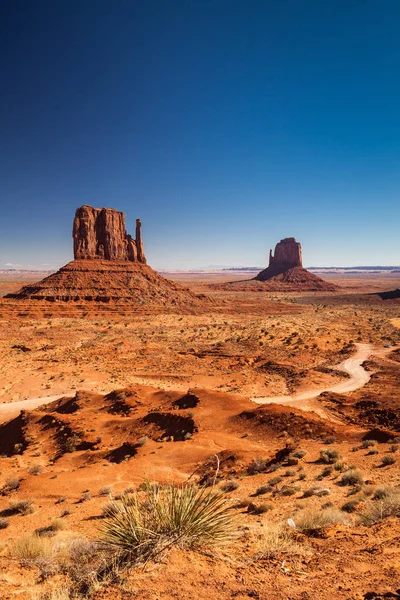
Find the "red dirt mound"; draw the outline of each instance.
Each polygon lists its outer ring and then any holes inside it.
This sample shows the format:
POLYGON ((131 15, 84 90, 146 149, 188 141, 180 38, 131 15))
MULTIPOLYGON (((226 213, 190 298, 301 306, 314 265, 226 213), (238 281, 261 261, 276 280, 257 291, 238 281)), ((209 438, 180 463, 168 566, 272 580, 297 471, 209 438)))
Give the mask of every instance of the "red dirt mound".
POLYGON ((287 432, 291 437, 298 438, 320 438, 335 433, 336 431, 333 425, 324 421, 315 414, 309 412, 305 413, 297 409, 291 407, 274 404, 267 404, 259 407, 253 410, 244 411, 232 419, 234 423, 240 424, 247 430, 251 430, 256 429, 258 434, 264 431, 269 435, 273 432, 277 434, 287 432))
POLYGON ((213 287, 226 290, 235 291, 270 292, 289 292, 316 291, 333 292, 338 290, 337 286, 320 278, 309 271, 301 267, 294 267, 284 272, 265 280, 257 280, 257 279, 233 282, 222 284, 217 284, 213 287))
POLYGON ((35 284, 29 284, 16 293, 8 294, 5 298, 24 301, 69 302, 78 303, 82 302, 124 305, 129 304, 130 308, 141 309, 173 309, 180 308, 189 310, 200 307, 205 303, 209 305, 213 302, 204 296, 197 296, 189 290, 171 281, 164 278, 147 265, 138 262, 102 260, 75 260, 69 263, 58 271, 35 284))

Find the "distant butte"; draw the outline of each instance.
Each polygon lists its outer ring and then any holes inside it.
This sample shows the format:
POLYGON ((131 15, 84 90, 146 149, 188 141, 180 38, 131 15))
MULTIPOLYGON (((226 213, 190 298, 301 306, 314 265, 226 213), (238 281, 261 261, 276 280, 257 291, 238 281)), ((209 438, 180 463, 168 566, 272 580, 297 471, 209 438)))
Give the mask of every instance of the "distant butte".
POLYGON ((275 247, 274 256, 271 249, 269 256, 269 266, 258 274, 254 279, 261 281, 265 281, 280 274, 282 274, 293 268, 302 268, 302 253, 301 244, 293 237, 289 237, 281 240, 275 247))
POLYGON ((241 291, 280 291, 284 292, 307 291, 334 291, 338 289, 335 285, 324 280, 302 267, 302 251, 301 244, 293 237, 289 237, 281 240, 275 247, 274 255, 270 249, 268 267, 260 272, 255 278, 251 280, 231 282, 226 284, 217 284, 217 288, 241 291))
POLYGON ((85 205, 76 210, 73 226, 73 239, 74 259, 55 273, 36 283, 27 285, 17 292, 5 296, 15 300, 22 300, 73 303, 105 303, 117 306, 121 305, 143 311, 156 309, 171 310, 191 310, 212 302, 204 296, 198 296, 191 291, 163 277, 147 265, 141 233, 141 222, 137 218, 135 239, 126 232, 125 217, 123 213, 111 208, 95 208, 85 205))

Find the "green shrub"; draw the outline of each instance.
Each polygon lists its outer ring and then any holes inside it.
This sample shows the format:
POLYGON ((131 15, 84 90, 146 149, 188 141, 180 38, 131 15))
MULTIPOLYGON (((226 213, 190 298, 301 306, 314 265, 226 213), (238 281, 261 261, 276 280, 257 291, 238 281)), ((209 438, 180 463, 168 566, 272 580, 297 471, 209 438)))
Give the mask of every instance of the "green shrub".
POLYGON ((168 547, 173 545, 192 548, 204 545, 215 545, 232 539, 234 530, 231 510, 232 506, 221 493, 188 485, 182 487, 168 485, 161 488, 147 486, 146 494, 144 499, 137 494, 122 497, 120 502, 116 502, 112 513, 107 517, 102 528, 105 543, 110 547, 128 554, 133 561, 145 561, 154 558, 168 547))

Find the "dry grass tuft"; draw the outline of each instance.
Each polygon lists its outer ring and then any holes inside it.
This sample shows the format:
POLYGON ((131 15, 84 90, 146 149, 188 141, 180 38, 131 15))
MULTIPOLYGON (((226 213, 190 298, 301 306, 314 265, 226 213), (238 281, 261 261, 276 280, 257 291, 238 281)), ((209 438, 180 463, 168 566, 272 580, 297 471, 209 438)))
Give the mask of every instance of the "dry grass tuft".
POLYGON ((342 511, 330 507, 322 510, 305 509, 293 517, 293 521, 298 529, 306 533, 315 531, 326 528, 332 525, 346 522, 346 516, 342 511))
POLYGON ((361 521, 367 525, 376 523, 388 517, 394 516, 395 517, 400 517, 400 490, 392 488, 381 488, 382 492, 374 496, 375 500, 371 501, 366 511, 361 516, 361 521))

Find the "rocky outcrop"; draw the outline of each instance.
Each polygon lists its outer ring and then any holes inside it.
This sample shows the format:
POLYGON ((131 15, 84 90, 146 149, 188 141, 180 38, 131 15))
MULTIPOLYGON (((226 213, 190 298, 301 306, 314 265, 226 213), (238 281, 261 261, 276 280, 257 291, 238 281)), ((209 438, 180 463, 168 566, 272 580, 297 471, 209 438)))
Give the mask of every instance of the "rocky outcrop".
POLYGON ((141 224, 139 219, 136 220, 136 240, 126 233, 125 217, 122 212, 109 208, 95 208, 85 205, 77 209, 73 224, 74 258, 79 260, 96 259, 125 261, 146 263, 141 235, 141 224))
POLYGON ((212 302, 203 296, 196 296, 192 291, 164 278, 152 269, 146 262, 141 234, 141 221, 136 219, 136 240, 126 233, 124 213, 107 207, 99 209, 85 205, 76 210, 73 226, 74 252, 74 260, 41 281, 24 286, 21 290, 7 295, 7 299, 52 303, 67 303, 82 307, 88 304, 107 305, 110 310, 122 310, 155 311, 171 312, 176 311, 193 312, 209 306, 212 302))
POLYGON ((287 271, 290 269, 298 267, 302 267, 302 252, 301 245, 295 238, 291 237, 282 239, 275 247, 274 255, 272 254, 272 250, 270 250, 269 261, 269 266, 258 274, 255 279, 262 281, 264 281, 287 271))
POLYGON ((302 267, 302 250, 301 245, 295 238, 291 237, 283 239, 276 245, 274 255, 270 249, 269 266, 260 272, 256 277, 251 280, 237 281, 214 285, 219 289, 242 291, 278 292, 327 291, 332 292, 338 290, 337 286, 320 278, 302 267))

